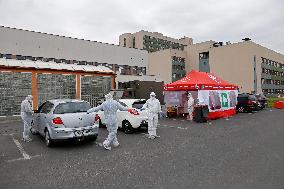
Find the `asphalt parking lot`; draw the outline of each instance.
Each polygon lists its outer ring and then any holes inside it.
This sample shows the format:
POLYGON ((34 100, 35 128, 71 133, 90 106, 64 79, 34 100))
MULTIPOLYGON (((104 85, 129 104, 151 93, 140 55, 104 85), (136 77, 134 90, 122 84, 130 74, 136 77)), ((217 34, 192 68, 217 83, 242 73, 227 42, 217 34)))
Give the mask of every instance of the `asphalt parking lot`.
POLYGON ((284 110, 268 109, 256 113, 248 114, 240 114, 228 119, 222 119, 200 124, 179 119, 161 119, 158 131, 161 138, 153 140, 144 137, 146 130, 141 130, 133 134, 127 135, 120 131, 118 137, 121 146, 110 151, 104 150, 101 144, 107 135, 106 129, 101 128, 97 142, 93 143, 82 142, 76 143, 64 143, 52 148, 45 147, 43 140, 38 136, 33 136, 33 141, 25 144, 21 139, 22 122, 8 120, 0 122, 0 188, 114 188, 167 188, 171 189, 178 188, 259 188, 279 189, 284 187, 284 110))

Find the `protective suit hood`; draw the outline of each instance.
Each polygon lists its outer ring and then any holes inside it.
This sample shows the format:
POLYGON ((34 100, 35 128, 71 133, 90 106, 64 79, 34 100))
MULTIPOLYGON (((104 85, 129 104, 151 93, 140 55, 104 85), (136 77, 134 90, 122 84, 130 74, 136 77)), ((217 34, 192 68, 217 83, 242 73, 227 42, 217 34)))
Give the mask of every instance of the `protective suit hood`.
POLYGON ((106 95, 105 96, 106 101, 109 101, 113 99, 112 94, 109 93, 106 95))
POLYGON ((32 95, 28 95, 26 98, 26 100, 31 101, 33 100, 33 96, 32 95))
POLYGON ((154 92, 151 92, 150 95, 150 99, 153 99, 151 100, 155 99, 156 95, 154 92))

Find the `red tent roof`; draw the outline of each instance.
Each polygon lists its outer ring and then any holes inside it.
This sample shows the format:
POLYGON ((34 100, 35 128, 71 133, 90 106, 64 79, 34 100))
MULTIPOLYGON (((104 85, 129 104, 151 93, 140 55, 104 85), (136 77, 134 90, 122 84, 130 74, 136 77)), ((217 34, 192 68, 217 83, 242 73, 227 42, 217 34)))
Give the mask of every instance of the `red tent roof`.
POLYGON ((164 89, 165 91, 174 90, 174 91, 179 90, 236 90, 238 87, 221 79, 213 74, 212 73, 200 72, 194 70, 189 73, 183 78, 179 80, 169 84, 164 85, 164 89))

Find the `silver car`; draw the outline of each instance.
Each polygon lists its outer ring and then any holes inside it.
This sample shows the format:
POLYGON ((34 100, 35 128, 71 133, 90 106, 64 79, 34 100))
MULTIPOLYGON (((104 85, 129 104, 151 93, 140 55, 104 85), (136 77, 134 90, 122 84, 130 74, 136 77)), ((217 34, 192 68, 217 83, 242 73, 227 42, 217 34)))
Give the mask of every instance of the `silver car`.
POLYGON ((78 140, 87 139, 95 141, 98 135, 99 124, 94 113, 86 114, 87 110, 91 108, 89 103, 83 100, 59 99, 55 100, 49 100, 42 104, 34 114, 34 117, 32 127, 32 132, 33 134, 37 133, 45 137, 45 142, 47 147, 52 146, 55 141, 67 139, 74 139, 78 140))

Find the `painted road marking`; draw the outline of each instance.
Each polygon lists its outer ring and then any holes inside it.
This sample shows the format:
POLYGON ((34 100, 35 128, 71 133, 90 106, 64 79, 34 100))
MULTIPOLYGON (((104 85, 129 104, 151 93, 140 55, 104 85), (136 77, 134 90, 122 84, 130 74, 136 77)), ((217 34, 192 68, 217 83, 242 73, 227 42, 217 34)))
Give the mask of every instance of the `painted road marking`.
POLYGON ((26 153, 23 147, 19 142, 17 139, 15 139, 13 135, 11 135, 14 142, 19 150, 23 156, 24 159, 31 159, 31 156, 26 153))
POLYGON ((183 130, 187 130, 189 128, 187 127, 173 126, 164 125, 160 125, 159 127, 168 128, 175 128, 183 130))
POLYGON ((23 147, 17 139, 15 138, 13 133, 11 134, 5 134, 4 136, 10 135, 16 146, 22 155, 23 157, 15 159, 9 160, 6 161, 8 162, 12 162, 22 160, 29 160, 36 157, 39 157, 40 155, 31 156, 28 154, 27 153, 24 149, 23 147))

